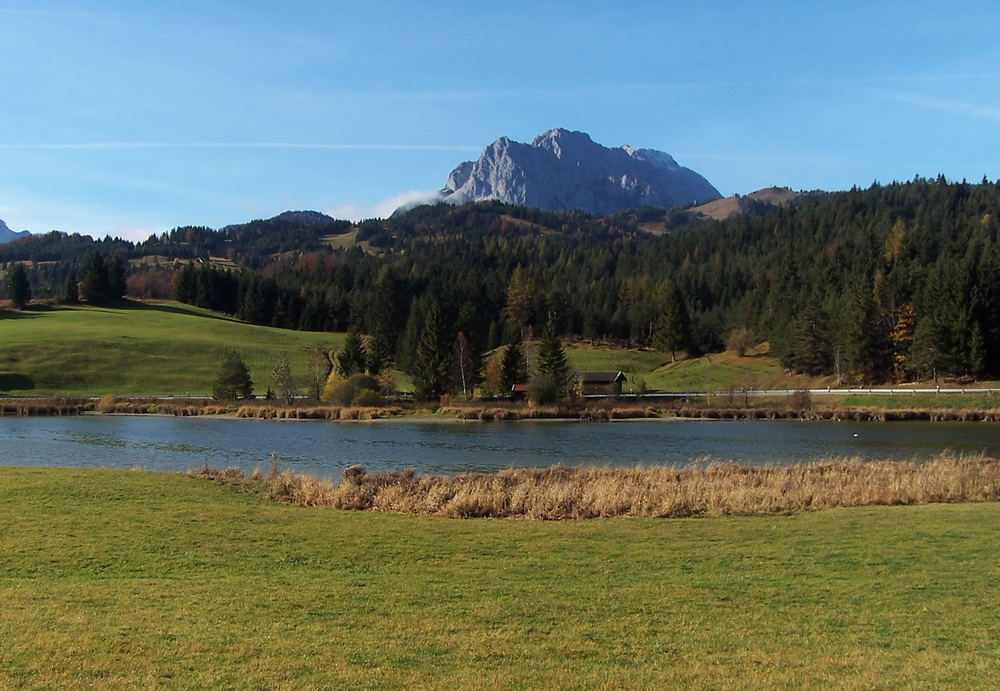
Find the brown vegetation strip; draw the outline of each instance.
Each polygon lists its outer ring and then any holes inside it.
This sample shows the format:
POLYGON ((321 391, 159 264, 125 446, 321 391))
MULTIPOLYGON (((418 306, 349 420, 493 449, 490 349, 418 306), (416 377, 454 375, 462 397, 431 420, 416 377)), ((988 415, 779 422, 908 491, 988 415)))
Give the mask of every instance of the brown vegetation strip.
POLYGON ((239 469, 214 470, 206 467, 191 474, 247 487, 269 498, 298 505, 469 518, 476 517, 519 518, 550 520, 628 516, 664 517, 783 514, 840 507, 996 500, 1000 497, 1000 460, 984 457, 940 457, 928 463, 831 461, 802 465, 754 467, 726 464, 686 468, 572 468, 561 465, 539 469, 506 469, 493 474, 474 474, 455 476, 417 476, 413 471, 368 473, 360 465, 346 469, 340 483, 273 469, 265 475, 258 470, 248 480, 239 469))

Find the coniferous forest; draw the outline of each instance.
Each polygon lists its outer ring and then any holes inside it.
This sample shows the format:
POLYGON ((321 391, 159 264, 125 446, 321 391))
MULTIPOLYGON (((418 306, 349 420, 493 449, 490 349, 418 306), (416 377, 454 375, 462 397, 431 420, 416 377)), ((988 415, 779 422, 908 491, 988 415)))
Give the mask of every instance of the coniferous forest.
POLYGON ((845 383, 881 383, 940 377, 1000 378, 1000 183, 954 183, 939 177, 808 197, 798 205, 762 209, 723 221, 706 220, 684 210, 641 209, 605 217, 513 207, 494 202, 419 207, 397 217, 352 224, 309 214, 292 214, 223 229, 179 228, 141 243, 53 233, 0 244, 0 263, 33 261, 28 273, 34 298, 63 298, 71 275, 82 276, 94 252, 128 261, 128 294, 138 297, 166 297, 236 316, 251 323, 318 331, 348 331, 364 334, 380 368, 390 363, 409 373, 431 358, 444 371, 455 347, 475 363, 489 350, 550 328, 556 335, 653 347, 668 353, 714 352, 766 341, 786 366, 803 373, 836 375, 845 383), (335 241, 356 232, 352 243, 335 241))

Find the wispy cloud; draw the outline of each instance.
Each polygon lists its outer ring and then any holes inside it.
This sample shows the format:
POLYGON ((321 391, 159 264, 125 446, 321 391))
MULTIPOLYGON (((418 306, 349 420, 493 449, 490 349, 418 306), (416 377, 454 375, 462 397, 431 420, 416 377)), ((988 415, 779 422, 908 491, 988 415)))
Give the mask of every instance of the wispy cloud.
POLYGON ((17 149, 54 150, 118 150, 141 149, 286 149, 311 150, 355 150, 420 151, 480 151, 482 146, 418 144, 337 144, 282 142, 183 142, 179 143, 161 142, 84 142, 80 143, 0 143, 0 149, 7 150, 17 149))
MULTIPOLYGON (((574 85, 560 85, 528 86, 505 89, 449 89, 418 91, 370 92, 343 92, 323 95, 340 100, 374 101, 427 101, 431 102, 478 101, 519 98, 537 98, 553 100, 579 96, 592 96, 596 93, 648 92, 652 90, 685 90, 777 87, 782 88, 851 86, 868 86, 900 84, 937 83, 1000 80, 1000 71, 964 72, 886 75, 765 78, 604 82, 586 82, 574 85)), ((302 98, 312 98, 313 94, 305 94, 302 98)))
POLYGON ((820 166, 841 165, 847 163, 846 159, 782 156, 747 154, 739 154, 687 153, 679 152, 674 154, 674 158, 680 161, 690 159, 708 161, 715 161, 733 163, 764 164, 806 164, 812 166, 820 166))
POLYGON ((1000 122, 1000 109, 987 106, 982 106, 966 102, 948 99, 943 99, 913 94, 894 92, 887 92, 883 94, 888 99, 911 105, 972 118, 991 120, 995 122, 1000 122))
POLYGON ((427 192, 423 191, 408 191, 395 196, 375 206, 373 213, 373 217, 386 218, 392 215, 397 209, 407 210, 414 207, 426 204, 435 204, 443 200, 441 193, 436 191, 427 192))
POLYGON ((84 11, 66 11, 54 10, 18 9, 0 8, 0 15, 46 16, 84 17, 93 15, 92 13, 84 11))

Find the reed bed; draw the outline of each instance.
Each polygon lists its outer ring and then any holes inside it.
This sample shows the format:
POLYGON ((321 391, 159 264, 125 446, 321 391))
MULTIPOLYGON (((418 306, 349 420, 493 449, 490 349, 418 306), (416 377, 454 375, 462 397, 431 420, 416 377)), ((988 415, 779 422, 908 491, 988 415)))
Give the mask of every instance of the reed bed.
POLYGON ((578 468, 559 465, 547 468, 508 469, 492 474, 469 474, 452 477, 415 474, 414 470, 370 473, 360 466, 348 467, 339 482, 279 470, 275 463, 266 474, 257 471, 248 480, 240 469, 215 470, 207 467, 191 472, 197 476, 243 486, 271 499, 302 506, 468 518, 484 517, 553 520, 621 517, 671 517, 786 514, 843 507, 997 500, 1000 496, 1000 460, 983 456, 942 456, 927 463, 880 461, 834 460, 803 465, 751 467, 722 462, 684 468, 578 468))
POLYGON ((675 412, 676 417, 686 418, 733 420, 756 420, 799 419, 813 421, 851 421, 874 422, 909 421, 923 421, 946 422, 950 421, 985 422, 1000 422, 1000 410, 939 410, 935 409, 909 410, 875 409, 828 409, 798 410, 771 407, 749 408, 728 408, 682 407, 675 412))
POLYGON ((78 415, 95 409, 94 403, 90 402, 44 401, 24 401, 0 403, 0 416, 65 416, 78 415))
POLYGON ((236 409, 237 418, 261 419, 333 420, 375 420, 401 415, 402 409, 393 407, 347 407, 325 406, 303 407, 259 406, 246 405, 236 409))
POLYGON ((438 413, 447 416, 451 416, 464 420, 495 421, 526 420, 570 420, 599 421, 652 418, 660 415, 660 411, 650 406, 592 406, 582 407, 578 405, 567 404, 566 405, 540 406, 446 406, 439 408, 438 413))

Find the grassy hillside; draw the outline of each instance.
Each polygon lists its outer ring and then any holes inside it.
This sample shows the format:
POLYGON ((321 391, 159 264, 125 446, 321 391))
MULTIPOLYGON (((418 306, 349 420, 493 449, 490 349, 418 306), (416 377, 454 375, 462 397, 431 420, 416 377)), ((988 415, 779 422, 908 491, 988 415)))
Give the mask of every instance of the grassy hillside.
POLYGON ((551 522, 446 519, 290 507, 185 476, 133 472, 0 468, 0 641, 0 688, 320 689, 483 688, 988 688, 1000 676, 1000 601, 995 596, 1000 550, 996 535, 1000 503, 852 509, 771 518, 639 519, 551 522))
MULTIPOLYGON (((271 368, 280 351, 289 354, 294 374, 304 375, 309 348, 319 346, 329 350, 343 346, 345 334, 291 331, 251 325, 205 310, 173 302, 130 302, 125 307, 105 308, 36 305, 23 312, 7 311, 0 314, 0 393, 27 395, 115 395, 209 394, 225 347, 239 350, 250 365, 258 394, 266 390, 271 368)), ((624 391, 633 390, 641 378, 649 390, 698 392, 755 389, 789 389, 827 386, 833 379, 793 376, 768 354, 739 357, 731 351, 671 362, 668 354, 642 349, 609 348, 579 342, 565 346, 572 369, 588 371, 623 371, 629 376, 624 391)), ((402 390, 413 389, 409 377, 399 374, 397 383, 402 390)), ((913 407, 920 402, 908 397, 898 403, 903 407, 913 407)), ((534 355, 535 343, 529 349, 534 355)))
POLYGON ((627 392, 635 387, 638 379, 642 379, 650 390, 694 392, 736 390, 747 388, 763 389, 772 388, 790 389, 826 384, 826 379, 812 379, 792 375, 779 364, 777 358, 766 355, 738 356, 732 352, 718 353, 672 362, 669 354, 650 350, 616 349, 589 346, 581 343, 567 348, 567 355, 573 368, 588 371, 621 371, 628 375, 628 382, 623 389, 627 392))
POLYGON ((288 353, 294 372, 304 374, 308 348, 319 345, 325 348, 339 347, 344 340, 341 334, 297 332, 248 325, 208 311, 176 303, 135 303, 122 308, 62 307, 34 306, 23 312, 6 312, 0 319, 0 392, 23 394, 56 395, 206 394, 210 393, 224 348, 237 348, 249 363, 258 393, 265 391, 271 368, 279 351, 288 353))
MULTIPOLYGON (((205 310, 173 302, 130 302, 126 307, 104 308, 35 305, 23 312, 7 311, 0 318, 0 393, 36 395, 79 395, 208 394, 216 375, 223 348, 237 348, 249 363, 259 394, 264 392, 277 353, 288 352, 295 373, 304 374, 308 348, 318 345, 328 349, 341 347, 345 334, 298 332, 251 325, 205 310)), ((748 382, 760 389, 764 385, 795 383, 782 372, 775 359, 764 356, 739 358, 729 353, 671 363, 667 355, 648 350, 618 349, 579 344, 566 347, 572 368, 591 371, 620 370, 629 374, 628 391, 639 375, 650 389, 681 391, 738 388, 748 382)), ((400 376, 399 383, 404 390, 410 387, 409 377, 400 376)))

